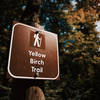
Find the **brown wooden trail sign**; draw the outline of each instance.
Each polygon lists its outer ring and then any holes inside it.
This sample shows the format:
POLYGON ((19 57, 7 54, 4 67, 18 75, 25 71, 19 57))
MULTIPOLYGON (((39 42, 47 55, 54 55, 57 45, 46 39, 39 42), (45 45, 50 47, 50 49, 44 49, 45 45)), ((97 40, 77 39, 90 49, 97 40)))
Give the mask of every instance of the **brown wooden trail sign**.
POLYGON ((10 49, 8 65, 8 71, 10 75, 14 78, 32 79, 41 79, 54 80, 58 78, 59 76, 59 62, 58 45, 58 39, 57 34, 56 34, 42 30, 38 29, 39 28, 32 27, 28 25, 20 23, 18 23, 13 26, 12 33, 10 49))

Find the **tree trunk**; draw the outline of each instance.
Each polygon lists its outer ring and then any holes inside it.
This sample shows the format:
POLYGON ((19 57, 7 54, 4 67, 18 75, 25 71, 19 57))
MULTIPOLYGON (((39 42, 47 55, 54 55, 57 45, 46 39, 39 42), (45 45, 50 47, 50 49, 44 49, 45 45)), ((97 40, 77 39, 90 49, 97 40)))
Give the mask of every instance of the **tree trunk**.
MULTIPOLYGON (((27 80, 21 79, 23 80, 19 79, 12 79, 12 91, 10 97, 12 98, 9 100, 45 100, 44 94, 43 93, 41 89, 45 88, 44 87, 44 81, 36 80, 27 80)), ((36 27, 43 30, 43 29, 38 23, 37 25, 38 21, 38 15, 40 7, 41 1, 42 0, 28 0, 28 3, 26 8, 21 18, 20 22, 22 22, 29 25, 36 27)))
POLYGON ((28 90, 27 88, 25 100, 45 100, 44 94, 43 94, 42 90, 38 87, 32 86, 34 87, 30 87, 28 90))

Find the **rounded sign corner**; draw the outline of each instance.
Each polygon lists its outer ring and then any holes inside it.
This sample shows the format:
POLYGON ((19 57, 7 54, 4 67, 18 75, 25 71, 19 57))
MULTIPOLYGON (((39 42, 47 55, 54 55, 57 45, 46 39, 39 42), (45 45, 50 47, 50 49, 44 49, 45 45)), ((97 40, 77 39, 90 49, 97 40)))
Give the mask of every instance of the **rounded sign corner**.
POLYGON ((16 76, 12 74, 8 66, 8 72, 11 77, 16 78, 16 76))
POLYGON ((17 25, 21 25, 21 23, 17 22, 19 23, 14 24, 13 27, 13 31, 14 29, 17 25))
POLYGON ((55 80, 58 78, 59 78, 59 71, 55 78, 52 79, 55 80))

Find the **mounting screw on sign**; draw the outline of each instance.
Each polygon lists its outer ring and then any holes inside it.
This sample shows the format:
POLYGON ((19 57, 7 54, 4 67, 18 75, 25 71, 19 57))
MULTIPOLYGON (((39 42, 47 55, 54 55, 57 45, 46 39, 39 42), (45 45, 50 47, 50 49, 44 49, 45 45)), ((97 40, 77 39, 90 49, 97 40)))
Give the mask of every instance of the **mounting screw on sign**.
POLYGON ((14 78, 29 79, 33 79, 54 80, 58 78, 59 78, 59 61, 58 44, 58 39, 57 34, 42 30, 39 29, 25 24, 19 23, 18 23, 13 26, 11 40, 9 56, 8 65, 8 71, 10 75, 14 78))
POLYGON ((39 73, 34 73, 36 74, 33 76, 35 80, 39 75, 39 73))

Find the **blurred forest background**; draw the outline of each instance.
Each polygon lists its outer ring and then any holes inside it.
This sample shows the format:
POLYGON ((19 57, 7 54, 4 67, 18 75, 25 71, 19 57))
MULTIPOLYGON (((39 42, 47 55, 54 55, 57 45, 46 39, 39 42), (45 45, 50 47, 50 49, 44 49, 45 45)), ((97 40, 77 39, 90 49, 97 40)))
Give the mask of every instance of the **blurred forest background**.
MULTIPOLYGON (((58 34, 59 38, 59 46, 60 66, 60 75, 61 79, 60 80, 50 81, 45 81, 45 92, 46 100, 100 100, 100 0, 42 0, 42 5, 41 3, 39 17, 40 21, 39 23, 43 26, 45 30, 58 34)), ((27 6, 27 1, 30 1, 28 0, 1 0, 0 5, 0 100, 9 100, 9 93, 11 90, 11 83, 7 80, 5 75, 7 68, 9 50, 12 26, 12 22, 15 20, 16 21, 20 21, 23 13, 25 10, 27 6)), ((31 7, 31 2, 30 5, 31 7)))

